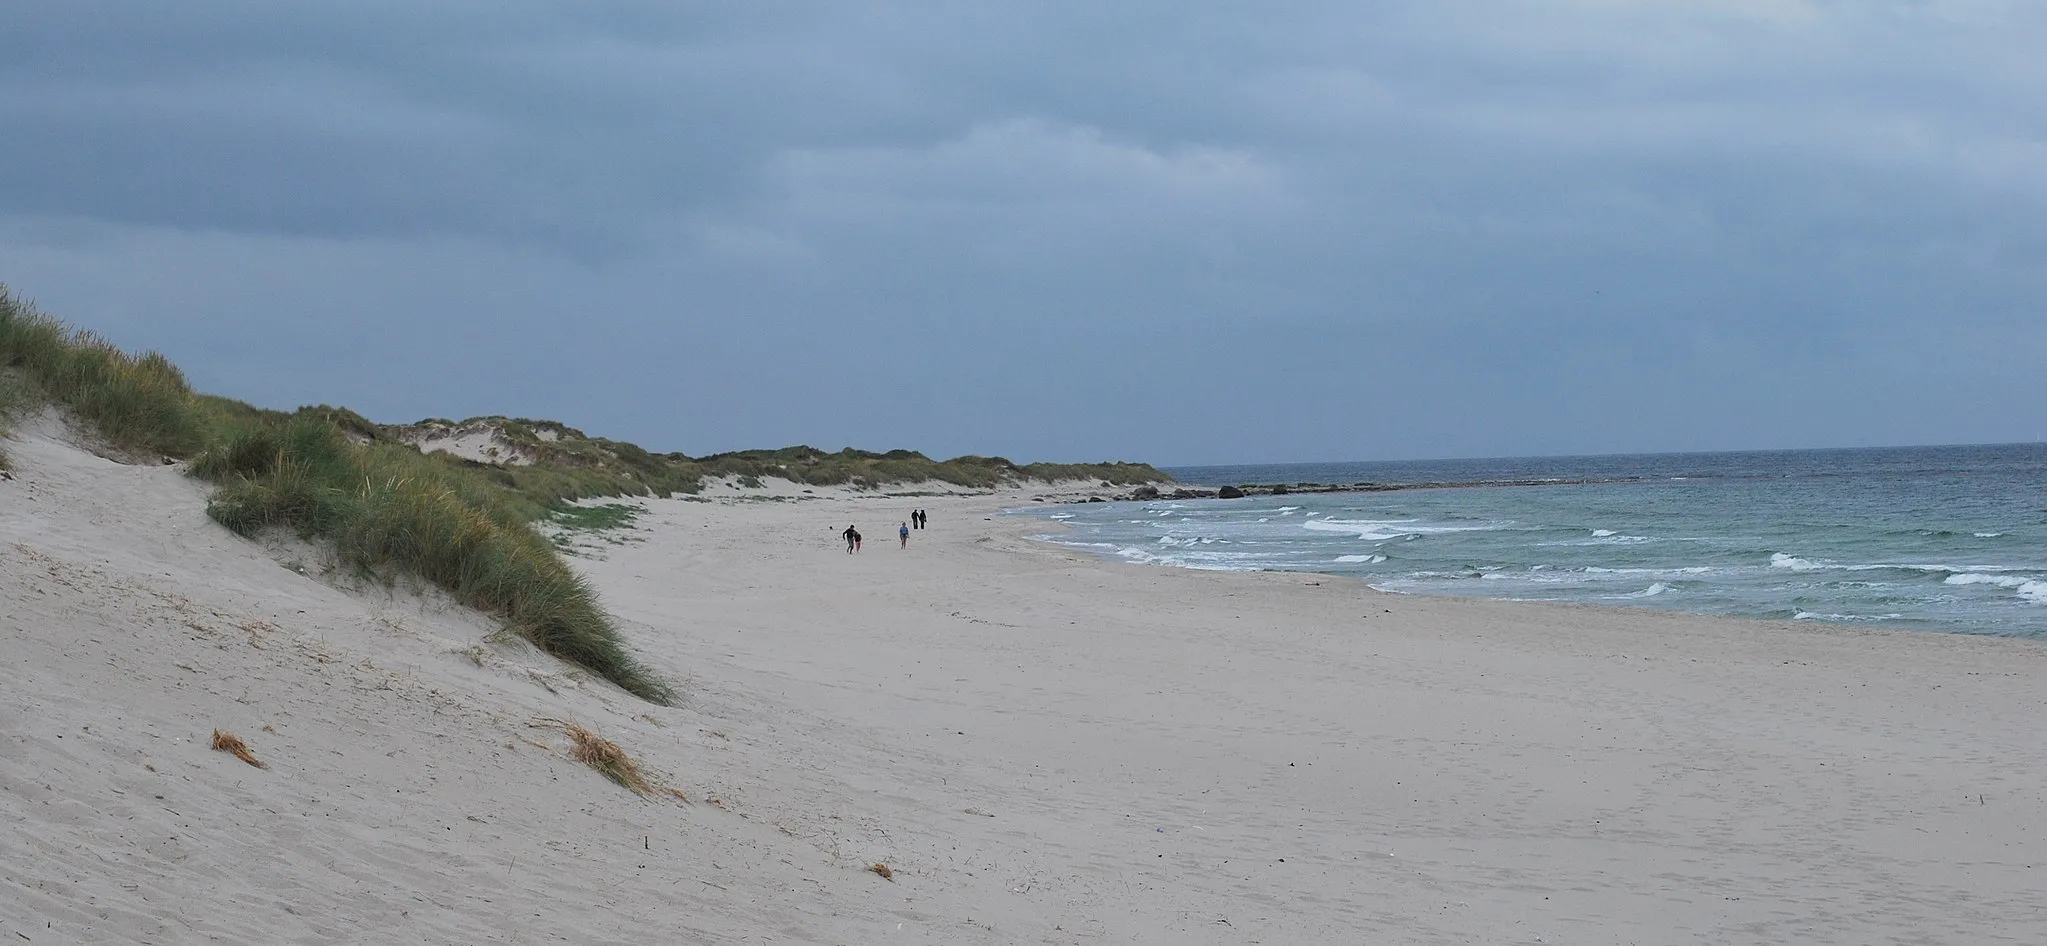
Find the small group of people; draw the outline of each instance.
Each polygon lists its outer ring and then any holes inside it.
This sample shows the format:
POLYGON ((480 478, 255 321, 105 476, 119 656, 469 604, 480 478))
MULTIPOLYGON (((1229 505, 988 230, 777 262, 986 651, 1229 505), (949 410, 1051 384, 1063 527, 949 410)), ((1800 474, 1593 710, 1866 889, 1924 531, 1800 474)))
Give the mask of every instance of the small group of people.
POLYGON ((913 511, 908 522, 901 523, 898 530, 901 547, 906 549, 910 531, 914 528, 920 530, 926 527, 927 517, 923 510, 919 509, 913 511))
MULTIPOLYGON (((906 549, 909 535, 913 528, 919 530, 926 529, 928 522, 928 517, 924 510, 919 509, 912 512, 909 520, 899 524, 898 532, 900 547, 906 549)), ((854 554, 862 550, 863 538, 856 525, 849 525, 842 534, 848 554, 854 554)))

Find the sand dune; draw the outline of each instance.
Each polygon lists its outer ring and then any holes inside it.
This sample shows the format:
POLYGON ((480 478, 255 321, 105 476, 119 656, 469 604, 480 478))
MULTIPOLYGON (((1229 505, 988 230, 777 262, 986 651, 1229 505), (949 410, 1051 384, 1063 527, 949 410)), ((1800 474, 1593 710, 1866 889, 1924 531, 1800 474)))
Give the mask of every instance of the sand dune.
POLYGON ((1022 538, 1045 524, 998 514, 1026 496, 651 502, 636 531, 580 561, 645 658, 683 685, 682 705, 655 708, 493 633, 489 622, 423 594, 347 587, 309 549, 244 543, 205 519, 203 488, 168 468, 120 466, 77 449, 46 423, 9 445, 18 476, 0 486, 0 940, 39 943, 2047 943, 2047 648, 2028 642, 1705 619, 1672 614, 1387 596, 1331 578, 1180 572, 1086 561, 1022 538), (619 743, 672 795, 635 796, 573 761, 557 721, 578 722, 619 743), (913 505, 932 510, 932 527, 898 550, 893 529, 913 505), (265 769, 208 748, 216 727, 243 737, 265 769), (835 541, 849 522, 870 537, 857 557, 835 541))

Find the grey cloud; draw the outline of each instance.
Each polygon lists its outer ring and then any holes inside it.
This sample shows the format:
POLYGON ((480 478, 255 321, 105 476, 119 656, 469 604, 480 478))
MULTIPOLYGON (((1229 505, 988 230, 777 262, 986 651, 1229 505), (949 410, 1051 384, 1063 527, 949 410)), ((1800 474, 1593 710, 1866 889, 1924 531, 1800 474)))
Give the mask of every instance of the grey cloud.
POLYGON ((2047 284, 2045 11, 2008 2, 1838 3, 1750 0, 1699 7, 1588 1, 1300 4, 1267 11, 1201 4, 676 5, 647 3, 46 4, 0 13, 0 122, 21 145, 0 150, 0 276, 63 315, 172 353, 209 387, 271 403, 344 401, 390 419, 499 410, 546 415, 689 451, 805 441, 1067 458, 1129 453, 1171 461, 1808 445, 2025 437, 2047 424, 2042 405, 1976 410, 2020 391, 2047 347, 2038 319, 2047 284))

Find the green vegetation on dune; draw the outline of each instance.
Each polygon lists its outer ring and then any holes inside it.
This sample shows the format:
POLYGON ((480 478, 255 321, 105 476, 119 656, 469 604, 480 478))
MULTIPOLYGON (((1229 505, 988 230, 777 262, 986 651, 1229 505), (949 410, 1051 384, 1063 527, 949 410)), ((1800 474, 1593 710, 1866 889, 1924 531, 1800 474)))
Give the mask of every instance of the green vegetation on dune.
POLYGON ((673 697, 669 687, 632 657, 592 591, 530 525, 534 503, 471 469, 379 439, 349 422, 355 415, 330 408, 308 408, 290 415, 192 393, 180 372, 159 355, 130 356, 89 333, 75 332, 0 289, 0 372, 17 371, 33 390, 93 426, 108 443, 126 450, 192 460, 192 475, 220 484, 207 510, 216 519, 244 536, 274 526, 330 542, 340 561, 367 574, 411 573, 440 586, 465 604, 494 614, 545 651, 588 668, 644 699, 665 703, 673 697))
POLYGON ((1014 463, 1002 457, 964 456, 940 462, 910 449, 878 453, 853 449, 830 452, 807 446, 733 452, 694 457, 679 453, 654 454, 632 443, 591 436, 556 422, 502 417, 480 417, 462 421, 430 420, 406 427, 384 428, 384 436, 403 441, 429 430, 490 429, 523 461, 512 465, 477 464, 501 484, 544 506, 593 497, 697 493, 707 478, 736 478, 743 485, 754 488, 770 477, 812 486, 851 486, 864 489, 929 482, 984 489, 1035 482, 1086 481, 1122 486, 1171 481, 1167 475, 1146 464, 1119 462, 1082 464, 1014 463))
POLYGON ((90 332, 75 331, 34 311, 0 286, 0 368, 14 368, 40 395, 65 405, 75 416, 94 425, 110 445, 129 451, 180 457, 196 452, 205 443, 205 420, 181 372, 159 353, 132 356, 90 332))
POLYGON ((592 506, 563 506, 552 511, 548 520, 564 528, 585 531, 597 531, 630 528, 642 511, 638 506, 621 503, 609 503, 592 506))
MULTIPOLYGON (((17 413, 26 401, 26 392, 13 371, 0 369, 0 439, 11 433, 11 425, 17 413)), ((11 461, 3 446, 0 446, 0 472, 9 471, 11 461)))
POLYGON ((1115 462, 1086 464, 1014 463, 1002 457, 963 456, 941 462, 914 451, 898 450, 880 454, 848 448, 832 454, 805 445, 770 451, 746 451, 713 455, 694 460, 681 458, 677 462, 694 464, 705 476, 779 477, 812 485, 852 485, 868 489, 898 483, 939 482, 974 488, 992 488, 1009 484, 1079 480, 1124 485, 1169 481, 1169 477, 1146 464, 1115 462))
POLYGON ((472 473, 398 445, 353 443, 329 418, 310 410, 283 421, 242 425, 194 460, 194 474, 223 484, 209 503, 209 514, 238 533, 250 535, 273 526, 330 541, 341 561, 369 575, 390 567, 420 576, 449 591, 463 604, 502 615, 513 629, 548 652, 588 668, 645 699, 665 703, 673 697, 666 686, 627 652, 591 590, 497 488, 472 473))

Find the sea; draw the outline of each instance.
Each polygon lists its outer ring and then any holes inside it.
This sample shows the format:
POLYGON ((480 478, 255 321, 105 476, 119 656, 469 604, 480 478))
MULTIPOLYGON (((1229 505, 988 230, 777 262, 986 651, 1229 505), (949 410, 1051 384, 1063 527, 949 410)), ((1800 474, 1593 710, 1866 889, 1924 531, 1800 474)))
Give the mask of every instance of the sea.
POLYGON ((1542 481, 1546 484, 1056 505, 1014 511, 1059 523, 1036 537, 1130 563, 1216 570, 1311 572, 1351 578, 1388 592, 1654 608, 1708 614, 2047 639, 2047 444, 2034 444, 1197 467, 1167 469, 1182 485, 1210 487, 1241 484, 1395 484, 1542 481))

